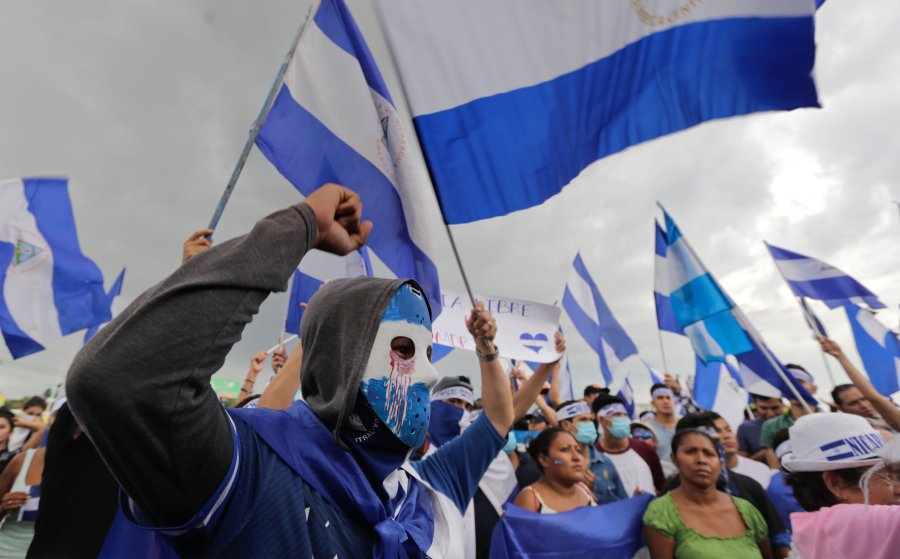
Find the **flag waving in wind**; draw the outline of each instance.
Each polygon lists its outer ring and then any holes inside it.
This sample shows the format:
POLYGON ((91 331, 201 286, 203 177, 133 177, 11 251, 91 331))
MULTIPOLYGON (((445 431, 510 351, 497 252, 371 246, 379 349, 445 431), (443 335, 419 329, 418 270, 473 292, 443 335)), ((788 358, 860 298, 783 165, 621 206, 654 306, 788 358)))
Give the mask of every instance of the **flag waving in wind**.
POLYGON ((262 152, 301 193, 307 195, 326 182, 340 183, 357 191, 364 205, 364 217, 375 223, 366 243, 397 277, 415 279, 425 291, 436 318, 441 309, 438 273, 432 255, 427 225, 423 217, 431 195, 425 163, 410 150, 409 141, 386 86, 370 52, 343 0, 320 0, 313 8, 285 74, 285 81, 260 131, 257 144, 262 152))
POLYGON ((45 345, 68 334, 110 320, 110 312, 100 270, 80 249, 66 179, 46 178, 25 178, 0 181, 0 330, 13 357, 18 358, 43 350, 45 345))
POLYGON ((612 382, 614 371, 623 360, 637 353, 637 348, 624 330, 612 314, 587 270, 579 254, 577 254, 564 292, 563 307, 578 331, 588 344, 599 355, 601 371, 607 386, 612 382))
MULTIPOLYGON (((106 301, 110 311, 110 315, 112 318, 112 309, 114 301, 121 293, 126 269, 123 269, 117 277, 110 288, 106 296, 106 301)), ((87 330, 84 337, 84 343, 87 343, 99 330, 102 325, 98 323, 87 330)))
POLYGON ((819 106, 812 74, 814 63, 814 3, 810 0, 719 0, 680 2, 569 0, 378 0, 379 17, 395 57, 447 224, 458 224, 493 217, 537 205, 558 192, 592 162, 636 144, 691 127, 703 121, 763 111, 819 106))
POLYGON ((667 240, 665 231, 661 228, 658 222, 655 222, 655 260, 654 297, 658 326, 660 330, 672 332, 678 334, 685 334, 675 317, 669 298, 668 266, 667 257, 667 240))
POLYGON ((670 216, 664 211, 666 227, 667 257, 670 300, 675 320, 690 340, 697 356, 704 362, 724 359, 725 355, 742 353, 751 349, 751 344, 731 310, 735 305, 702 264, 670 216))
POLYGON ((870 380, 878 392, 887 397, 900 390, 900 341, 895 333, 883 326, 869 311, 853 305, 845 305, 845 310, 853 332, 858 351, 870 380))
POLYGON ((804 297, 821 300, 832 309, 840 307, 846 304, 867 305, 873 309, 881 309, 886 307, 875 295, 856 280, 837 268, 819 260, 780 248, 767 243, 767 247, 779 271, 796 297, 804 297))

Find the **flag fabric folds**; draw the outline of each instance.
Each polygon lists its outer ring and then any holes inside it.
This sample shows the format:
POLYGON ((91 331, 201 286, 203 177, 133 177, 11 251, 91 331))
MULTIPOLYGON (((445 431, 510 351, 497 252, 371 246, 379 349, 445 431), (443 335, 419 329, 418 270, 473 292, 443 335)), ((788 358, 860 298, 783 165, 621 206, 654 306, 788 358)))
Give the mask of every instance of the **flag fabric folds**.
POLYGON ((13 357, 18 358, 43 350, 47 344, 68 334, 110 320, 102 274, 96 264, 81 253, 66 178, 24 178, 0 181, 0 330, 13 357))
POLYGON ((673 3, 668 8, 644 2, 622 2, 518 0, 378 0, 378 14, 396 61, 447 224, 473 222, 533 206, 556 194, 592 162, 638 143, 691 127, 703 121, 762 111, 818 106, 814 80, 814 5, 808 0, 725 0, 673 3))
POLYGON ((816 337, 827 337, 827 333, 824 326, 820 320, 809 306, 805 298, 801 297, 799 299, 803 314, 804 314, 804 318, 811 330, 816 337))
POLYGON ((698 406, 704 409, 715 411, 725 419, 735 432, 743 420, 743 415, 747 400, 747 393, 740 385, 740 376, 738 371, 729 363, 725 361, 712 361, 704 364, 699 358, 695 358, 695 368, 693 392, 694 399, 698 406))
POLYGON ((613 374, 620 363, 627 358, 637 353, 637 348, 613 315, 600 293, 598 288, 588 272, 579 254, 577 254, 563 296, 563 307, 579 333, 599 357, 601 371, 607 386, 613 381, 613 374))
POLYGON ((312 10, 310 19, 302 32, 294 55, 285 73, 285 80, 259 133, 257 145, 270 162, 303 194, 307 195, 327 181, 347 185, 359 194, 364 206, 364 217, 376 224, 366 243, 397 277, 416 279, 424 290, 437 317, 441 309, 439 282, 425 219, 427 204, 432 204, 427 171, 421 157, 415 156, 386 86, 370 52, 343 0, 321 0, 312 10))
POLYGON ((623 400, 629 418, 634 419, 635 417, 635 410, 634 393, 633 388, 630 382, 630 378, 626 377, 622 386, 616 394, 616 396, 623 400))
MULTIPOLYGON (((110 317, 112 317, 112 307, 115 300, 121 293, 126 269, 123 269, 113 283, 106 295, 106 300, 110 313, 110 317)), ((97 324, 92 326, 85 332, 84 343, 87 343, 99 330, 105 323, 101 324, 97 324)))
MULTIPOLYGON (((815 405, 817 402, 816 398, 805 390, 787 371, 781 362, 767 346, 752 341, 752 348, 748 351, 735 356, 740 366, 739 371, 742 386, 751 393, 773 397, 784 397, 790 400, 797 400, 796 394, 786 382, 790 382, 793 387, 808 404, 815 405)), ((757 334, 756 339, 760 339, 757 334)))
POLYGON ((316 292, 324 283, 333 279, 372 276, 372 268, 367 250, 365 246, 344 256, 338 256, 318 250, 312 250, 305 255, 293 276, 285 324, 285 332, 299 334, 299 327, 303 312, 302 303, 307 303, 316 292))
POLYGON ((644 544, 642 517, 653 496, 648 494, 643 494, 636 497, 594 507, 584 507, 556 514, 541 514, 525 510, 510 504, 504 505, 505 513, 493 534, 490 553, 491 559, 556 559, 564 557, 573 559, 602 557, 606 559, 631 559, 644 544))
POLYGON ((844 308, 851 326, 858 352, 871 382, 879 393, 888 397, 900 390, 900 341, 895 333, 884 326, 873 316, 871 312, 854 305, 846 305, 844 308))
POLYGON ((875 295, 856 280, 837 268, 819 260, 777 247, 766 243, 769 251, 779 271, 796 297, 804 297, 821 300, 832 309, 851 303, 857 305, 867 305, 873 309, 886 308, 875 295))
POLYGON ((732 312, 735 305, 700 261, 670 216, 664 210, 666 227, 668 277, 671 307, 674 317, 692 343, 695 353, 702 361, 721 360, 728 354, 738 354, 751 349, 751 343, 732 312))
POLYGON ((657 221, 655 225, 654 296, 658 326, 660 330, 685 335, 674 315, 669 297, 668 267, 667 256, 667 240, 665 231, 661 227, 657 221))

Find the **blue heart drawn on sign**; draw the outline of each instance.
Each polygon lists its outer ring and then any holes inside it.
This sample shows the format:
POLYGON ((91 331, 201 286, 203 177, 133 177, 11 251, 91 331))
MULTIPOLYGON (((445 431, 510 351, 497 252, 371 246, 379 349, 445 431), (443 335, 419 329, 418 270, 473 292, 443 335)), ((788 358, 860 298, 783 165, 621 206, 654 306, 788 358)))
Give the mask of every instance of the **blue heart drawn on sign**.
POLYGON ((549 339, 546 334, 540 333, 533 335, 527 332, 521 334, 519 338, 523 346, 534 351, 535 353, 539 353, 545 346, 549 339))

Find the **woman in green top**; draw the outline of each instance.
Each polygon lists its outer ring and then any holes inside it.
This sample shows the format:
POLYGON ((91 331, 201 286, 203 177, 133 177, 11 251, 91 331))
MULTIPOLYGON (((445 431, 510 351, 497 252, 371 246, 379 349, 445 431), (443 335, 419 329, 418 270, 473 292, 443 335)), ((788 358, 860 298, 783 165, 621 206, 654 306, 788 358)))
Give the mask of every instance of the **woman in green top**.
POLYGON ((643 518, 647 543, 652 559, 712 559, 717 558, 740 559, 772 558, 766 525, 759 511, 747 501, 717 490, 716 483, 722 468, 717 445, 711 435, 700 429, 687 429, 677 432, 672 441, 672 461, 679 471, 682 482, 680 487, 651 502, 643 518))

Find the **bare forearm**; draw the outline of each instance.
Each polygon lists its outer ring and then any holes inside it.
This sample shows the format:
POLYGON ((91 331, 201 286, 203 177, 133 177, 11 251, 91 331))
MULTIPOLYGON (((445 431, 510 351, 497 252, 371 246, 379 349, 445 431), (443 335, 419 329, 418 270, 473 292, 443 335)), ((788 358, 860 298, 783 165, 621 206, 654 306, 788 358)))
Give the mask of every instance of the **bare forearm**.
POLYGON ((300 387, 301 381, 301 366, 303 352, 299 347, 292 353, 278 373, 263 393, 258 403, 258 407, 273 409, 288 409, 294 402, 295 396, 300 387))
POLYGON ((513 421, 517 421, 526 415, 527 411, 535 401, 553 368, 550 364, 541 364, 532 376, 523 383, 518 391, 514 394, 513 399, 514 417, 513 421))
POLYGON ((482 399, 485 413, 498 433, 505 436, 508 432, 513 422, 514 415, 512 398, 507 383, 507 377, 498 359, 490 361, 480 361, 482 384, 482 399))
POLYGON ((840 353, 837 357, 838 361, 851 381, 862 394, 869 400, 872 405, 890 427, 895 430, 900 430, 900 411, 890 400, 879 393, 874 387, 868 377, 857 369, 844 353, 840 353))

